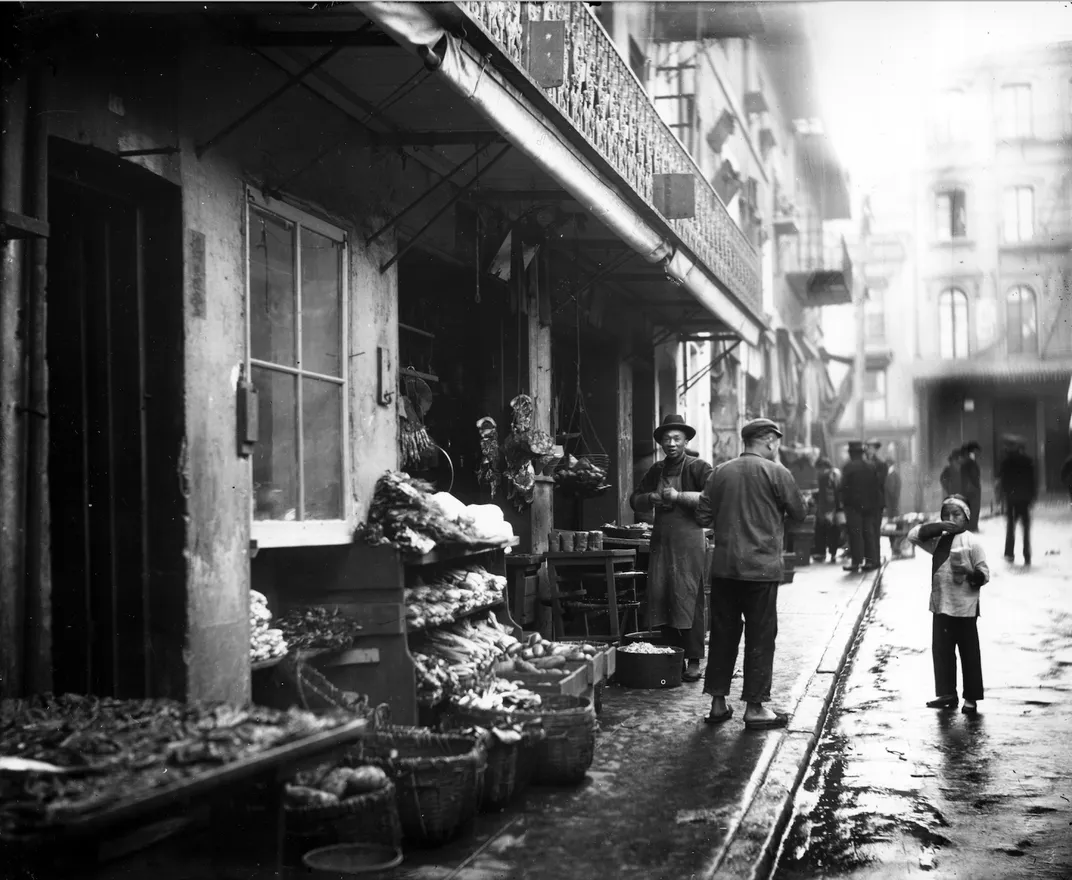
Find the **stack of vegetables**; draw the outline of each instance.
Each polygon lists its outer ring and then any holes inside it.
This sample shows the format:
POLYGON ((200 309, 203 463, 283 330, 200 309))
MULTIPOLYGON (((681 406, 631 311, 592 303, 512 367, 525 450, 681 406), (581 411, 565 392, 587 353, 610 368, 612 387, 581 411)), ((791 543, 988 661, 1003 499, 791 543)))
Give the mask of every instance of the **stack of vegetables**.
POLYGON ((432 485, 402 473, 388 471, 377 481, 367 520, 355 532, 354 540, 374 545, 392 545, 406 552, 423 555, 440 546, 463 545, 505 545, 514 537, 512 528, 504 522, 501 510, 495 505, 466 505, 447 493, 434 494, 432 485))
POLYGON ((597 465, 587 457, 577 458, 568 454, 554 469, 553 478, 557 486, 569 494, 579 497, 595 497, 610 487, 607 477, 607 470, 597 465))
POLYGON ((407 608, 407 620, 410 630, 417 630, 452 622, 460 615, 477 608, 502 601, 506 584, 504 577, 488 573, 482 566, 476 565, 468 568, 454 568, 438 574, 428 583, 417 584, 405 590, 405 600, 407 608))
POLYGON ((270 628, 269 623, 272 617, 266 597, 258 591, 250 590, 250 659, 253 663, 274 660, 286 655, 288 648, 282 630, 270 628))
POLYGON ((361 627, 338 610, 327 606, 314 605, 293 608, 287 611, 279 620, 278 625, 291 650, 344 650, 352 647, 354 640, 360 633, 361 627))
POLYGON ((508 677, 515 674, 541 674, 546 678, 559 678, 569 673, 566 667, 567 661, 583 661, 595 656, 599 650, 595 645, 578 643, 557 643, 543 639, 539 632, 526 635, 525 639, 510 647, 505 658, 496 663, 494 670, 497 677, 508 677))
POLYGON ((411 652, 416 666, 418 694, 423 701, 436 702, 445 696, 466 693, 478 680, 490 678, 495 663, 505 657, 508 649, 519 641, 500 625, 492 614, 482 621, 465 621, 428 631, 422 649, 411 652))

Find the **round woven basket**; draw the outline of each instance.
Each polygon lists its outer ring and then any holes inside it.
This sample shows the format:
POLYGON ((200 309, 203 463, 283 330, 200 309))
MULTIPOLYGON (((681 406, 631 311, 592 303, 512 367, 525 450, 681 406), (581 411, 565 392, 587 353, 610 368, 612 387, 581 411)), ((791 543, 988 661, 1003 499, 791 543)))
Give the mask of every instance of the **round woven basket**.
POLYGON ((366 843, 397 847, 401 844, 402 831, 396 801, 396 787, 390 781, 376 791, 344 799, 339 804, 322 807, 287 807, 285 811, 286 845, 290 858, 296 861, 306 852, 316 848, 343 843, 366 843))
POLYGON ((540 709, 533 712, 514 712, 511 716, 524 723, 539 718, 545 734, 535 750, 535 766, 532 777, 532 783, 548 785, 572 785, 582 781, 593 761, 597 723, 592 701, 586 698, 562 695, 545 695, 540 709))
POLYGON ((458 707, 451 703, 441 723, 447 730, 475 727, 491 730, 497 727, 522 726, 522 739, 515 743, 503 743, 493 734, 489 734, 487 739, 488 763, 485 773, 482 810, 498 809, 529 786, 538 760, 537 748, 544 736, 543 723, 535 719, 523 724, 510 712, 458 707))
POLYGON ((363 763, 381 767, 393 781, 396 789, 396 801, 404 839, 414 844, 433 846, 449 842, 476 815, 482 794, 487 755, 482 736, 463 734, 438 734, 422 728, 400 727, 385 727, 365 737, 346 759, 354 765, 363 763))

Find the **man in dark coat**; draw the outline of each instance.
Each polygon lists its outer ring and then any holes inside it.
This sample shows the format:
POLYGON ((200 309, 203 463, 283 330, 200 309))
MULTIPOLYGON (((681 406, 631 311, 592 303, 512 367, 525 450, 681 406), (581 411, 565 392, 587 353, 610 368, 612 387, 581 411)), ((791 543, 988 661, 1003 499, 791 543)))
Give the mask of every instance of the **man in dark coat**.
POLYGON ((813 560, 825 562, 828 554, 831 562, 835 562, 840 543, 840 527, 837 521, 839 506, 840 476, 826 456, 819 458, 816 465, 817 472, 816 509, 816 520, 812 556, 813 560))
POLYGON ((704 654, 705 631, 704 624, 705 612, 704 573, 706 542, 704 528, 697 523, 696 510, 700 495, 712 470, 712 466, 697 456, 687 455, 686 443, 696 435, 695 429, 685 423, 681 415, 667 415, 652 434, 666 456, 650 468, 630 498, 631 507, 638 512, 655 511, 647 585, 650 625, 652 629, 663 627, 670 643, 685 650, 683 680, 695 683, 701 676, 699 666, 704 654))
POLYGON ((869 459, 877 474, 879 483, 881 505, 874 524, 875 534, 875 545, 879 548, 878 555, 881 551, 881 529, 885 506, 886 494, 886 482, 889 471, 889 465, 883 454, 881 440, 873 437, 867 441, 869 459))
POLYGON ((981 473, 977 458, 981 450, 980 443, 971 440, 961 448, 961 492, 967 500, 971 511, 971 516, 968 527, 970 531, 977 533, 981 501, 981 473))
POLYGON ((943 498, 961 493, 961 468, 962 456, 960 448, 952 451, 948 457, 948 463, 941 473, 940 480, 943 498))
POLYGON ((1031 508, 1037 497, 1036 471, 1033 460, 1027 455, 1018 439, 1010 436, 1005 438, 1005 449, 998 473, 998 497, 1004 503, 1006 519, 1005 559, 1012 564, 1014 559, 1016 524, 1018 520, 1022 523, 1023 537, 1023 555, 1025 565, 1031 565, 1031 508))
POLYGON ((789 717, 764 706, 770 700, 777 624, 777 596, 783 573, 782 551, 785 517, 801 522, 807 517, 806 503, 790 472, 776 460, 781 433, 777 424, 767 419, 754 419, 743 426, 741 434, 745 449, 741 456, 718 466, 706 484, 697 509, 697 522, 714 528, 715 544, 711 567, 711 641, 704 690, 713 699, 706 723, 720 724, 733 715, 727 701, 742 632, 745 638, 742 697, 746 703, 744 722, 747 730, 761 730, 785 727, 789 717))
POLYGON ((850 563, 842 568, 852 574, 859 570, 870 571, 877 569, 879 565, 878 532, 874 524, 879 520, 884 499, 877 472, 873 464, 865 459, 865 445, 859 441, 850 441, 849 446, 850 461, 844 467, 842 477, 842 503, 845 511, 850 550, 850 563))

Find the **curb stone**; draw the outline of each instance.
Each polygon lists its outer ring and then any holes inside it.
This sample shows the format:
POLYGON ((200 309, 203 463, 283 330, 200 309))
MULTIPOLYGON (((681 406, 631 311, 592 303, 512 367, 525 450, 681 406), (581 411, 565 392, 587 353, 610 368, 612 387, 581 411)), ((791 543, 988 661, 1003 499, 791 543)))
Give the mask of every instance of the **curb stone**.
POLYGON ((819 664, 792 706, 792 719, 788 728, 780 733, 773 749, 766 749, 746 790, 743 809, 736 826, 709 863, 703 875, 704 880, 766 880, 772 870, 793 810, 794 798, 803 780, 826 720, 836 687, 866 615, 874 599, 888 563, 884 563, 870 580, 863 578, 839 620, 819 664))

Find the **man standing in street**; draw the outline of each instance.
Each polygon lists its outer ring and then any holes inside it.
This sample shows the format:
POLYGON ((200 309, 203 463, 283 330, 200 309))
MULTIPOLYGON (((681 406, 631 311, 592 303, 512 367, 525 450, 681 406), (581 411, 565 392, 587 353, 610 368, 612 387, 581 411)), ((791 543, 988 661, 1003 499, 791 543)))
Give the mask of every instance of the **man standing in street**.
POLYGON ((855 573, 860 570, 871 571, 879 568, 878 531, 875 525, 879 519, 883 501, 878 472, 873 464, 865 459, 865 447, 861 441, 849 441, 849 461, 845 466, 842 477, 842 501, 845 511, 850 550, 850 563, 842 568, 847 572, 855 573))
POLYGON ((1004 503, 1006 519, 1006 535, 1004 557, 1010 563, 1014 562, 1016 524, 1018 520, 1022 523, 1024 564, 1029 566, 1031 562, 1031 508, 1036 499, 1036 475, 1034 461, 1025 453, 1021 439, 1008 435, 1004 439, 1005 449, 998 473, 998 498, 1004 503))
POLYGON ((884 458, 881 439, 872 438, 867 441, 871 465, 875 468, 879 483, 881 505, 874 523, 876 554, 875 560, 878 561, 881 553, 881 527, 884 514, 886 497, 886 482, 889 471, 889 464, 884 458))
MULTIPOLYGON (((900 515, 900 500, 902 483, 898 465, 895 455, 890 455, 887 459, 888 468, 885 480, 885 498, 882 522, 891 521, 900 515)), ((901 549, 901 539, 891 534, 890 538, 891 554, 895 557, 900 555, 901 549)))
POLYGON ((980 444, 974 440, 964 444, 961 450, 961 492, 967 500, 971 511, 971 517, 968 527, 971 532, 978 532, 978 525, 981 503, 981 473, 978 461, 978 456, 981 450, 980 444))
POLYGON ((707 723, 718 724, 733 716, 727 701, 743 628, 745 641, 742 696, 747 705, 743 719, 748 730, 762 730, 786 727, 789 717, 764 706, 770 699, 777 624, 777 595, 783 572, 782 554, 785 517, 802 522, 807 514, 805 500, 788 469, 776 461, 782 431, 769 419, 754 419, 743 426, 741 434, 745 449, 741 456, 719 466, 710 476, 697 504, 696 521, 702 527, 713 526, 715 547, 711 567, 711 636, 704 691, 713 698, 707 723))

